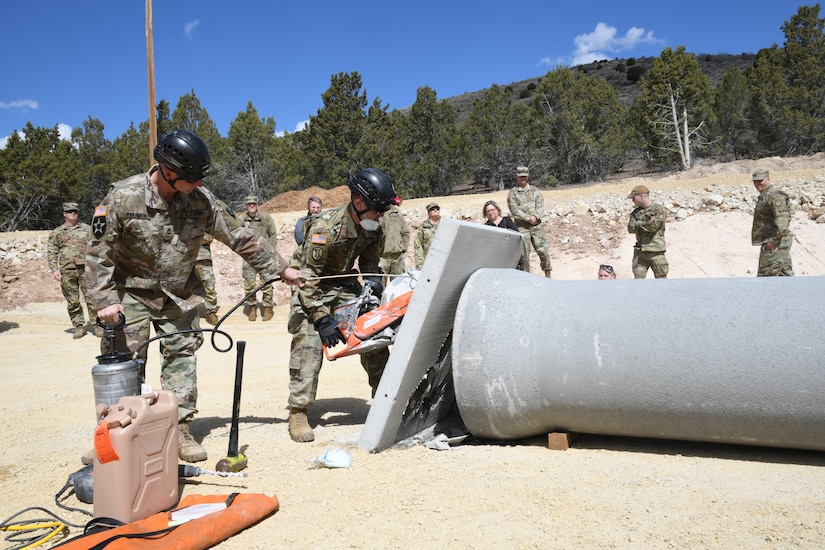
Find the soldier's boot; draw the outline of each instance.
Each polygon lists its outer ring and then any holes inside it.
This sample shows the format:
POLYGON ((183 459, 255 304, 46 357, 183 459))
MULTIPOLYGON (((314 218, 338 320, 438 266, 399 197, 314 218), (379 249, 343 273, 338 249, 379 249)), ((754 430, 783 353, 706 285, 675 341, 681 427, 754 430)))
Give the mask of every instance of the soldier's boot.
POLYGON ((207 452, 201 445, 197 443, 190 433, 188 423, 180 422, 178 425, 178 455, 181 460, 189 463, 204 461, 207 459, 207 452))
POLYGON ((310 442, 314 440, 314 433, 308 422, 307 413, 307 408, 301 408, 293 407, 290 412, 289 423, 289 434, 293 441, 300 442, 310 442))
POLYGON ((262 319, 263 322, 269 321, 273 318, 273 314, 274 314, 272 306, 265 306, 263 310, 262 319))
POLYGON ((248 306, 250 307, 248 316, 248 320, 251 321, 256 321, 257 317, 257 303, 256 305, 248 306))
POLYGON ((215 311, 210 311, 207 315, 205 321, 213 326, 217 325, 217 324, 219 320, 217 315, 215 311))
POLYGON ((86 452, 81 456, 81 460, 82 464, 86 465, 90 465, 93 464, 94 460, 95 452, 94 447, 86 452))
POLYGON ((79 339, 85 336, 86 333, 85 328, 83 325, 77 325, 74 330, 73 339, 79 339))
POLYGON ((545 270, 544 273, 546 278, 551 278, 551 270, 545 270))

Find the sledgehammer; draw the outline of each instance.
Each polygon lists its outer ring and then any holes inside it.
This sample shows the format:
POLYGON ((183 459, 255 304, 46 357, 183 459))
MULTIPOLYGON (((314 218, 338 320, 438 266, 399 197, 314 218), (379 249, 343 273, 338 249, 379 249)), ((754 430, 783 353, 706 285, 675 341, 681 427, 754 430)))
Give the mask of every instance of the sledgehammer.
POLYGON ((235 374, 233 404, 230 433, 227 457, 218 461, 215 468, 219 472, 238 472, 246 468, 248 464, 247 457, 238 450, 239 413, 242 381, 243 363, 243 359, 245 348, 245 341, 237 341, 237 354, 235 374))

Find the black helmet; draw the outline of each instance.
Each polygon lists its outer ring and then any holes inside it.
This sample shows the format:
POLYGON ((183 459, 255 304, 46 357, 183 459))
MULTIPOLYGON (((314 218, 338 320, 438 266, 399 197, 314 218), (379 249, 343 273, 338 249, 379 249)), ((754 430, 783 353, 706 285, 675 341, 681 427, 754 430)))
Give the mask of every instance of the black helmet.
POLYGON ((207 176, 210 168, 210 156, 206 145, 199 137, 192 133, 184 130, 174 130, 161 138, 154 150, 154 157, 157 161, 168 165, 182 178, 191 183, 195 183, 207 176))
POLYGON ((363 197, 369 208, 378 212, 386 212, 393 205, 398 205, 401 201, 397 194, 393 184, 389 177, 382 170, 375 168, 367 168, 356 173, 348 182, 348 186, 351 191, 363 197))

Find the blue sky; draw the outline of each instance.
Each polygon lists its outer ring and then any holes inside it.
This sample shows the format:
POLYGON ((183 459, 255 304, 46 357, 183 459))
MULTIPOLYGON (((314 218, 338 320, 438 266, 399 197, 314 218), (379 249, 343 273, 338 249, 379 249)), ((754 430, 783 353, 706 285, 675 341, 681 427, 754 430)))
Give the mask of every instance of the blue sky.
MULTIPOLYGON (((329 87, 332 74, 359 71, 369 100, 378 97, 392 109, 412 105, 419 87, 428 85, 442 98, 541 76, 561 64, 568 66, 600 59, 658 56, 664 48, 683 46, 692 53, 752 53, 785 41, 780 27, 797 12, 799 5, 781 1, 770 2, 699 0, 678 4, 643 0, 632 2, 603 1, 557 2, 546 0, 508 2, 431 0, 404 2, 364 0, 359 3, 201 0, 155 1, 152 8, 156 100, 167 99, 173 110, 179 98, 193 89, 224 137, 232 120, 252 101, 261 117, 274 117, 277 131, 295 131, 322 107, 321 94, 329 87)), ((148 87, 144 0, 31 0, 4 2, 0 24, 2 83, 0 87, 0 142, 29 122, 38 127, 58 127, 67 134, 90 116, 102 120, 107 138, 113 139, 148 117, 148 87)))

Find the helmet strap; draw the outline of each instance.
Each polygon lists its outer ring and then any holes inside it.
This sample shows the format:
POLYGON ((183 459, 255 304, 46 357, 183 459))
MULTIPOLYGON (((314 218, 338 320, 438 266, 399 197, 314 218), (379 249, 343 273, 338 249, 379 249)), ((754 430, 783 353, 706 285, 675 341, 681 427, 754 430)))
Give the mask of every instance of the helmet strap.
MULTIPOLYGON (((178 177, 173 180, 170 181, 165 175, 164 171, 164 167, 161 163, 160 167, 159 165, 160 169, 161 176, 173 189, 177 191, 176 187, 175 186, 175 182, 176 182, 183 178, 178 177)), ((177 172, 174 173, 177 175, 177 172)))
MULTIPOLYGON (((350 203, 350 205, 352 210, 356 215, 359 221, 360 222, 363 218, 363 214, 364 214, 370 210, 371 208, 368 207, 362 210, 360 210, 356 207, 355 203, 355 199, 352 199, 350 203)), ((365 204, 367 203, 364 200, 365 204)))

